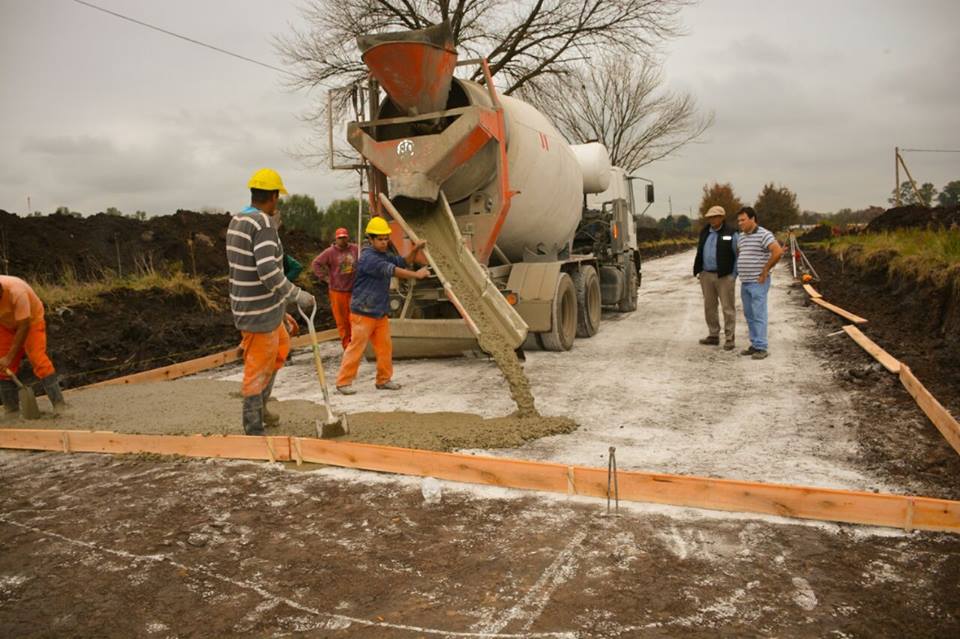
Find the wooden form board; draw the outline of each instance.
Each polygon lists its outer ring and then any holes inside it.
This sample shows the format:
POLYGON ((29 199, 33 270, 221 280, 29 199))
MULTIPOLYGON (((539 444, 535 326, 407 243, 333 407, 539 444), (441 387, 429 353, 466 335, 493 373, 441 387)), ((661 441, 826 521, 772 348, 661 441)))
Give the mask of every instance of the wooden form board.
POLYGON ((811 298, 822 298, 821 294, 809 284, 803 284, 804 289, 811 298))
POLYGON ((914 399, 919 406, 956 452, 960 453, 960 423, 947 410, 922 384, 913 374, 907 365, 901 363, 899 375, 902 384, 914 399))
POLYGON ((811 297, 811 301, 856 324, 868 323, 868 320, 849 312, 826 301, 820 297, 811 297))
POLYGON ((0 429, 0 447, 29 450, 48 450, 69 452, 120 453, 147 453, 205 458, 210 457, 272 461, 288 461, 292 459, 290 452, 290 438, 286 436, 202 435, 147 435, 118 433, 106 431, 78 431, 31 429, 0 429))
POLYGON ((842 328, 850 337, 868 353, 872 356, 890 372, 894 374, 899 374, 901 369, 901 362, 892 356, 870 339, 861 331, 856 326, 850 325, 846 325, 842 328))
MULTIPOLYGON (((462 482, 606 498, 608 474, 606 469, 511 459, 438 452, 308 438, 285 437, 136 435, 105 432, 12 429, 0 429, 0 448, 72 452, 139 453, 277 461, 311 462, 344 467, 419 476, 430 476, 462 482)), ((797 518, 960 533, 960 502, 925 497, 909 496, 631 471, 617 472, 620 499, 717 510, 766 514, 797 518)))
MULTIPOLYGON (((720 479, 620 470, 617 475, 620 499, 719 510, 767 514, 798 518, 916 529, 960 532, 960 502, 930 498, 720 479)), ((458 454, 395 448, 382 446, 293 437, 293 447, 304 461, 345 467, 421 476, 430 476, 464 482, 599 497, 607 497, 607 469, 458 454)))
MULTIPOLYGON (((76 390, 113 385, 131 384, 171 380, 214 368, 237 361, 241 358, 239 346, 238 347, 206 356, 162 367, 88 385, 76 390)), ((311 345, 309 334, 291 338, 291 348, 302 348, 311 345)), ((318 341, 322 342, 338 339, 339 335, 335 328, 317 333, 318 341)))

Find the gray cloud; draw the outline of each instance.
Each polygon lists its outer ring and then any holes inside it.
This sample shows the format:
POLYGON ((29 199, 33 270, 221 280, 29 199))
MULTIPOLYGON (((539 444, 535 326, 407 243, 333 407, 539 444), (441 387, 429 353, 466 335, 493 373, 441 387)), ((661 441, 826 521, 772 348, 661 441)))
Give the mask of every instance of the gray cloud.
MULTIPOLYGON (((0 36, 0 78, 12 79, 0 104, 0 208, 23 211, 29 195, 35 207, 49 212, 61 204, 90 213, 114 206, 128 212, 140 209, 155 213, 207 206, 234 210, 245 203, 245 182, 254 169, 269 165, 280 171, 292 192, 312 194, 321 204, 356 192, 356 175, 305 167, 289 153, 314 134, 298 117, 323 95, 286 92, 279 74, 134 26, 63 0, 5 1, 0 36)), ((731 181, 742 198, 752 200, 767 181, 779 182, 795 190, 803 207, 826 210, 883 203, 892 187, 893 146, 960 146, 957 107, 960 89, 950 66, 960 55, 955 26, 960 20, 960 3, 950 0, 904 3, 891 0, 805 0, 726 0, 700 3, 682 13, 688 36, 672 42, 665 54, 670 87, 692 92, 704 109, 716 112, 716 123, 701 142, 640 172, 656 181, 660 201, 650 211, 665 216, 669 196, 677 213, 697 208, 703 183, 731 181)), ((99 0, 105 6, 274 64, 280 64, 269 39, 300 19, 293 1, 271 3, 268 17, 254 0, 165 1, 99 0)), ((958 157, 909 156, 918 178, 938 185, 960 177, 958 157)))

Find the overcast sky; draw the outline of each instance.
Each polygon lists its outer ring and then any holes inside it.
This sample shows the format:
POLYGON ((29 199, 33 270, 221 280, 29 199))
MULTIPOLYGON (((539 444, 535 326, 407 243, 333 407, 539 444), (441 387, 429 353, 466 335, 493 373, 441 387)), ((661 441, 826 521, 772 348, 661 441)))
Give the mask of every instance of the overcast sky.
MULTIPOLYGON (((178 208, 238 210, 247 200, 246 179, 260 165, 279 169, 291 192, 312 194, 321 205, 356 191, 356 176, 304 168, 291 154, 311 133, 299 117, 321 95, 286 91, 278 73, 140 27, 67 0, 0 0, 0 74, 4 89, 0 110, 0 208, 24 213, 30 195, 33 209, 49 212, 62 205, 90 214, 114 206, 125 212, 171 213, 178 208)), ((709 181, 731 182, 743 201, 752 201, 766 181, 786 185, 796 192, 803 209, 823 211, 885 203, 893 185, 893 147, 960 149, 960 86, 955 65, 960 58, 960 3, 956 0, 903 2, 892 0, 706 0, 681 15, 688 35, 667 45, 666 69, 669 86, 694 93, 703 109, 715 111, 717 121, 701 142, 639 172, 657 183, 658 203, 650 210, 657 218, 667 214, 669 195, 675 214, 698 208, 702 186, 709 181)), ((271 39, 299 21, 297 2, 237 0, 93 0, 96 4, 280 67, 271 39)), ((960 176, 960 154, 907 154, 914 178, 940 186, 960 176)))

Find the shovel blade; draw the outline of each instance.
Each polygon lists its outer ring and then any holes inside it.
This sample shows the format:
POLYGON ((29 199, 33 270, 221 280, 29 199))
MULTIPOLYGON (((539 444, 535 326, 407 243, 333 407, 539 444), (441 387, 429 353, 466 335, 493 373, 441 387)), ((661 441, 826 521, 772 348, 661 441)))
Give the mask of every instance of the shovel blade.
POLYGON ((39 419, 41 415, 37 401, 33 391, 27 388, 21 388, 18 393, 20 407, 23 418, 28 420, 39 419))

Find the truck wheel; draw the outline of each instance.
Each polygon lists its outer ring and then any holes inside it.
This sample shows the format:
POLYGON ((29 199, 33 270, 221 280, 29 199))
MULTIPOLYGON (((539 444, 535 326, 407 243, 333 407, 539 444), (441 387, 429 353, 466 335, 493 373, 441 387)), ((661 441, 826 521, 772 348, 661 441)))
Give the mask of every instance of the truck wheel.
POLYGON ((631 312, 636 310, 637 306, 639 284, 637 274, 632 263, 626 270, 625 279, 624 293, 622 298, 618 305, 619 312, 631 312))
POLYGON ((592 266, 586 265, 580 271, 570 274, 576 290, 577 302, 577 326, 576 337, 583 338, 593 337, 599 330, 602 304, 600 282, 596 269, 592 266))
POLYGON ((576 335, 577 325, 577 299, 576 290, 570 275, 561 272, 558 278, 551 310, 552 327, 551 331, 539 334, 544 348, 549 351, 565 351, 571 349, 576 335))

